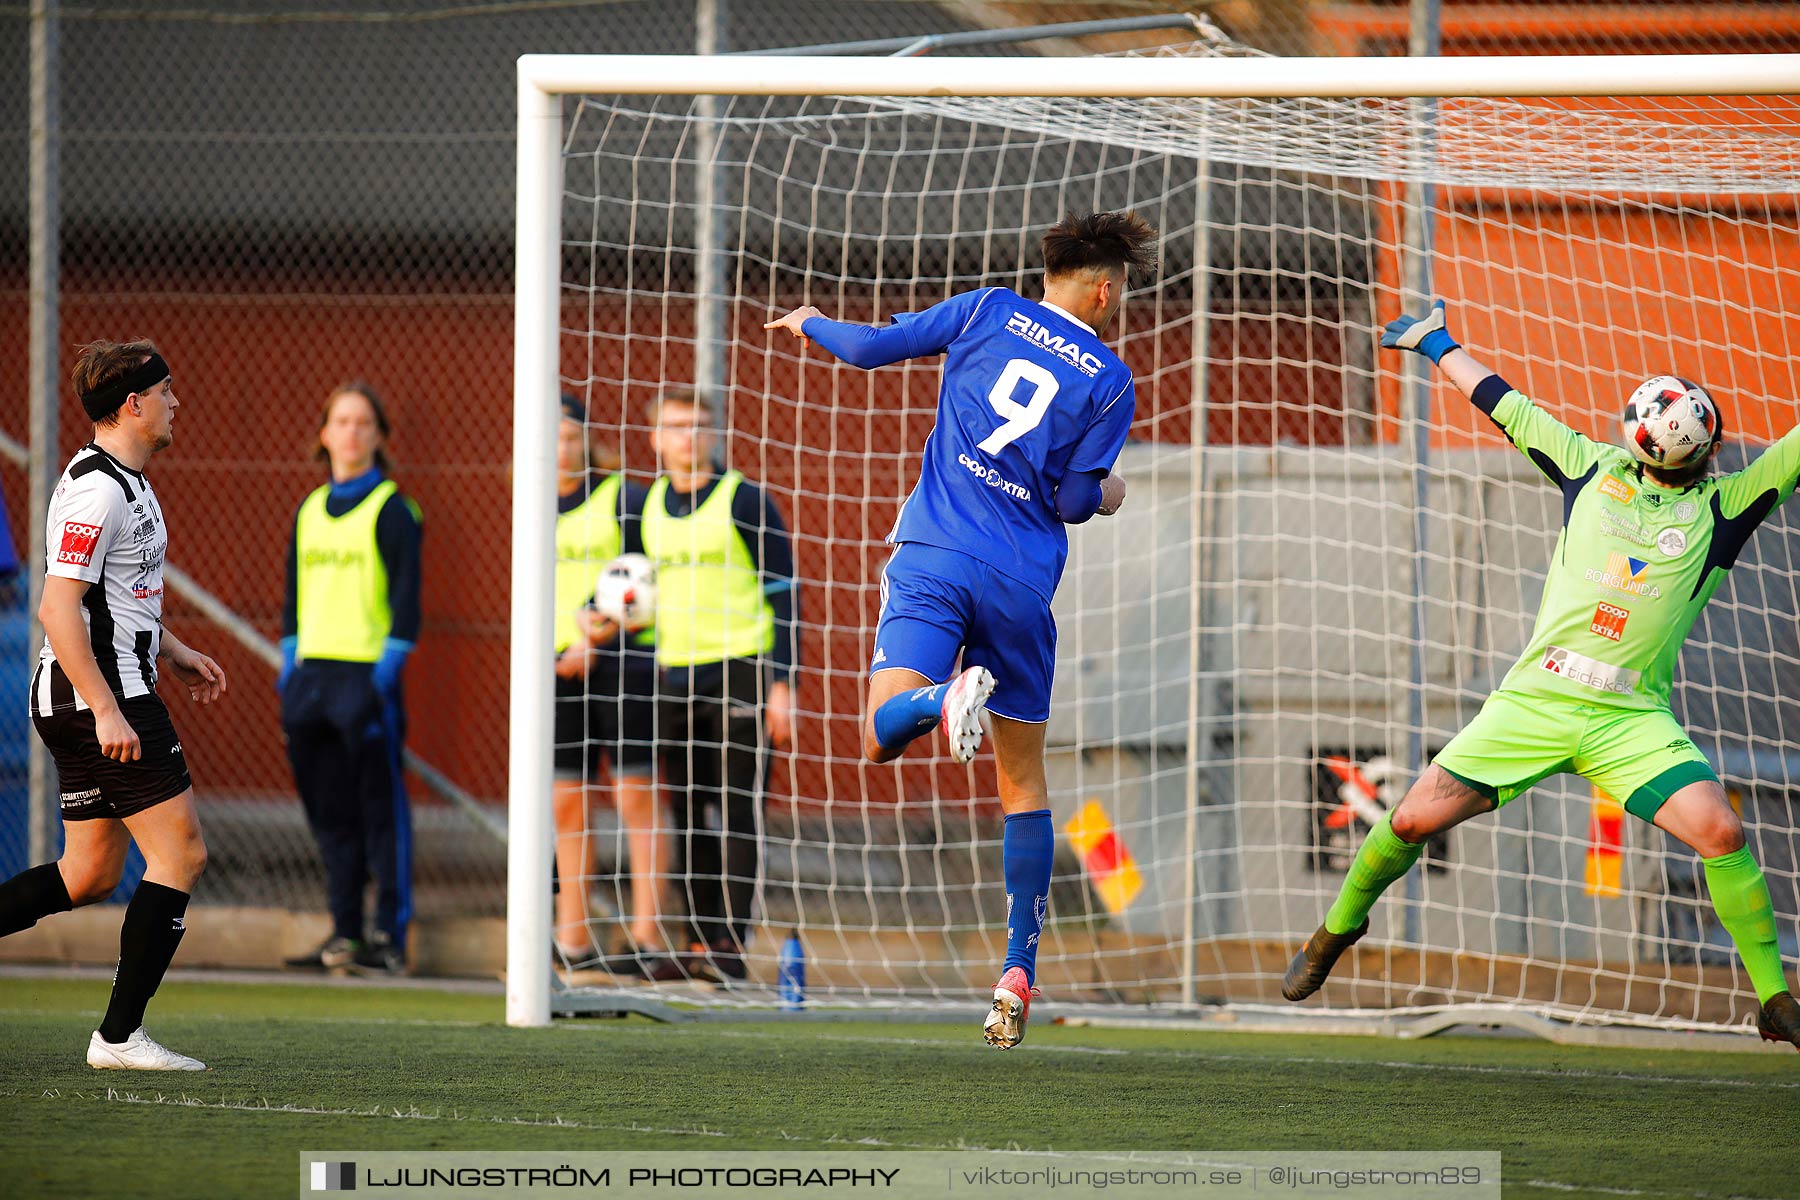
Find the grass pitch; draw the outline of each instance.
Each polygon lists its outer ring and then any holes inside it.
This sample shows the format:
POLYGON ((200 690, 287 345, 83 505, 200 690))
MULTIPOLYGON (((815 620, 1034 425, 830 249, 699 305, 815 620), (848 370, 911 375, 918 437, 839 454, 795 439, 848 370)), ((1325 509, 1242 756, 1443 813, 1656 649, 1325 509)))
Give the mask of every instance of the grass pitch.
POLYGON ((291 1196, 301 1150, 512 1150, 817 1149, 854 1143, 894 1149, 1500 1150, 1507 1196, 1786 1197, 1800 1196, 1800 1057, 1559 1047, 1531 1040, 1448 1036, 1415 1041, 1033 1026, 1024 1048, 1003 1054, 980 1043, 978 1005, 965 1026, 882 1023, 662 1026, 641 1019, 565 1021, 543 1031, 505 1028, 499 996, 408 988, 169 981, 151 1006, 150 1032, 214 1068, 197 1076, 92 1071, 82 1057, 108 992, 105 979, 0 977, 0 1194, 41 1197, 291 1196))

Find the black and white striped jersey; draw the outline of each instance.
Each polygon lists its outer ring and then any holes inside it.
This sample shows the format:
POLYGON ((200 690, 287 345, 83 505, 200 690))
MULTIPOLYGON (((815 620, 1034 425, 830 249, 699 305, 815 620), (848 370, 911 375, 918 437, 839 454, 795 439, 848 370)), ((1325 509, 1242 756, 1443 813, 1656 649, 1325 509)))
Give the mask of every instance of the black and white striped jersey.
MULTIPOLYGON (((168 537, 162 512, 148 480, 91 442, 74 456, 59 481, 48 508, 46 574, 90 582, 81 605, 94 657, 111 691, 122 699, 154 694, 156 683, 156 661, 160 645, 164 561, 168 537)), ((89 708, 68 681, 46 637, 32 682, 31 709, 41 715, 89 708)))

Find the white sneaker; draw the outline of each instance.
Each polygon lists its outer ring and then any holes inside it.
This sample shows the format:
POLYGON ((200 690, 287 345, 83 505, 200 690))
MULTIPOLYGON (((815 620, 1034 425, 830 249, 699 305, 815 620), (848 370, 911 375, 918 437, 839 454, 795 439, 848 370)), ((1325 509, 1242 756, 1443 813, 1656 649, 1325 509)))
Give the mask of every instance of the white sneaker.
POLYGON ((952 756, 958 763, 967 763, 973 760, 980 748, 984 733, 982 721, 987 700, 996 686, 995 678, 986 668, 975 666, 963 671, 945 690, 942 711, 942 728, 949 741, 952 756))
POLYGON ((87 1063, 97 1069, 153 1070, 158 1071, 202 1071, 207 1069, 204 1063, 166 1048, 150 1037, 141 1025, 124 1043, 114 1044, 105 1040, 97 1030, 92 1034, 87 1054, 87 1063))

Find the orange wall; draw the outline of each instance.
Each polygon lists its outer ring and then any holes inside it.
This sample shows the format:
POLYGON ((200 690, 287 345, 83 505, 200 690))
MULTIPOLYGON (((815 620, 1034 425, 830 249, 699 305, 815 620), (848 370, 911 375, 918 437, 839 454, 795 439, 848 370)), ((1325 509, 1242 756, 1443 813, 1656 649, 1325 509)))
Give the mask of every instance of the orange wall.
MULTIPOLYGON (((1488 363, 1585 432, 1612 440, 1614 417, 1635 384, 1648 375, 1671 371, 1704 382, 1722 403, 1730 435, 1766 442, 1790 429, 1796 418, 1794 356, 1800 341, 1800 227, 1794 197, 1635 195, 1629 208, 1609 200, 1582 210, 1549 195, 1467 188, 1441 190, 1439 202, 1447 211, 1434 228, 1434 291, 1451 302, 1452 331, 1488 363)), ((1555 0, 1476 3, 1457 0, 1441 8, 1442 55, 1531 56, 1670 53, 1791 53, 1800 50, 1800 6, 1791 4, 1647 3, 1571 5, 1555 0)), ((1753 136, 1758 127, 1792 133, 1800 124, 1800 96, 1535 99, 1545 118, 1533 138, 1509 143, 1517 161, 1589 154, 1590 122, 1638 120, 1741 132, 1729 153, 1744 158, 1773 151, 1753 136)), ((1323 4, 1311 9, 1315 29, 1328 52, 1343 55, 1405 55, 1410 15, 1401 4, 1323 4)), ((1490 140, 1470 137, 1466 104, 1442 103, 1436 154, 1447 165, 1497 173, 1490 140)), ((1434 407, 1451 443, 1498 437, 1487 422, 1441 385, 1434 407)), ((1379 324, 1400 312, 1400 263, 1391 252, 1377 264, 1379 324)), ((1651 133, 1644 138, 1648 167, 1661 155, 1679 165, 1683 140, 1651 133)), ((1386 371, 1380 383, 1381 408, 1390 416, 1397 411, 1399 381, 1386 371)), ((1397 245, 1398 211, 1389 208, 1386 245, 1397 245)))
MULTIPOLYGON (((186 404, 175 447, 153 470, 173 526, 171 557, 272 638, 277 630, 282 560, 294 505, 322 476, 304 457, 321 400, 336 382, 366 376, 388 396, 398 424, 399 478, 426 512, 426 634, 409 677, 414 747, 478 796, 504 793, 511 359, 510 293, 409 296, 400 274, 376 297, 362 284, 310 279, 306 296, 276 293, 289 283, 259 279, 82 279, 65 273, 62 343, 149 333, 164 345, 186 404)), ((1452 302, 1453 330, 1489 363, 1598 437, 1642 374, 1670 369, 1702 379, 1720 396, 1733 434, 1766 440, 1794 424, 1800 304, 1800 218, 1744 198, 1714 212, 1605 208, 1582 212, 1474 190, 1448 194, 1436 231, 1436 290, 1452 302)), ((874 617, 880 542, 929 428, 934 372, 923 367, 865 375, 767 350, 758 309, 737 312, 733 460, 772 486, 796 529, 808 627, 801 705, 817 714, 805 750, 778 770, 781 789, 806 798, 896 798, 893 772, 855 766, 862 669, 874 617)), ((1207 337, 1210 391, 1205 434, 1214 444, 1337 443, 1355 435, 1344 422, 1346 344, 1373 338, 1362 312, 1245 310, 1216 314, 1207 337)), ((1445 5, 1445 53, 1561 54, 1613 50, 1800 50, 1800 6, 1482 4, 1445 5)), ((170 625, 222 656, 235 684, 225 704, 205 712, 176 708, 202 788, 288 791, 268 672, 172 600, 170 625)), ((663 381, 692 378, 688 308, 604 298, 593 312, 570 312, 566 327, 597 326, 594 339, 565 339, 565 362, 582 374, 599 418, 637 411, 663 381)), ((1191 302, 1133 297, 1122 351, 1139 379, 1138 438, 1181 443, 1193 436, 1191 302)), ((1321 33, 1339 53, 1393 53, 1405 47, 1404 5, 1325 5, 1312 9, 1321 33)), ((24 282, 0 279, 0 360, 27 361, 24 282)), ((1497 437, 1463 401, 1438 389, 1445 443, 1497 437)), ((0 371, 0 429, 24 441, 25 374, 0 371)), ((1378 258, 1377 325, 1399 312, 1399 261, 1378 258)), ((22 477, 0 469, 16 540, 25 545, 22 477)), ((1735 121, 1795 120, 1792 97, 1759 102, 1735 121)), ((1386 354, 1375 387, 1384 414, 1397 412, 1398 381, 1386 354)), ((65 397, 63 456, 86 436, 77 404, 65 397)), ((1718 123, 1718 105, 1684 101, 1657 107, 1718 123)), ((649 464, 642 432, 626 433, 626 460, 636 470, 649 464)), ((900 787, 909 791, 929 768, 908 766, 900 787)), ((1454 128, 1446 128, 1444 154, 1456 155, 1454 128)), ((957 795, 960 770, 938 780, 957 795)))
MULTIPOLYGON (((170 558, 271 639, 277 636, 285 555, 295 505, 324 475, 306 459, 324 397, 338 382, 367 377, 387 399, 396 425, 397 478, 425 512, 425 635, 407 677, 412 747, 471 793, 496 799, 505 793, 511 406, 511 297, 223 294, 182 291, 166 281, 118 296, 65 295, 61 343, 70 348, 95 337, 154 336, 170 360, 182 405, 173 446, 150 471, 171 522, 170 558)), ((909 763, 899 775, 858 763, 862 673, 871 649, 885 536, 932 424, 937 372, 928 366, 869 373, 833 366, 816 350, 802 363, 760 329, 765 311, 746 304, 736 312, 731 461, 771 488, 794 530, 805 620, 801 752, 778 763, 776 792, 808 800, 898 801, 905 794, 965 795, 964 770, 909 763)), ((1337 335, 1294 314, 1246 313, 1210 325, 1213 399, 1208 432, 1213 441, 1342 440, 1337 335)), ((652 464, 641 423, 645 405, 665 381, 692 378, 691 309, 639 299, 569 310, 565 329, 594 327, 594 337, 564 337, 564 361, 584 377, 594 421, 625 424, 624 461, 639 472, 652 464)), ((184 637, 220 658, 233 685, 226 701, 206 711, 172 703, 201 790, 284 794, 291 790, 269 670, 171 596, 166 619, 184 637)), ((1140 376, 1138 438, 1184 442, 1191 436, 1191 307, 1135 304, 1123 352, 1140 376)), ((22 291, 0 292, 0 356, 25 362, 26 311, 22 291)), ((25 379, 0 374, 0 428, 24 441, 25 379)), ((64 396, 62 456, 88 436, 78 405, 64 396)), ((22 551, 25 505, 19 472, 1 471, 22 551)), ((992 796, 992 779, 981 780, 976 795, 992 796)))
MULTIPOLYGON (((1611 3, 1570 4, 1565 0, 1510 0, 1504 3, 1471 3, 1466 0, 1447 0, 1442 6, 1440 25, 1443 55, 1526 55, 1692 53, 1779 53, 1800 48, 1800 8, 1787 3, 1658 2, 1651 0, 1611 3)), ((1407 5, 1330 3, 1312 7, 1312 19, 1324 52, 1336 55, 1405 55, 1411 19, 1407 5)))
MULTIPOLYGON (((1800 231, 1791 208, 1775 208, 1747 199, 1717 209, 1672 211, 1660 205, 1508 206, 1450 189, 1434 232, 1434 291, 1449 302, 1450 329, 1478 358, 1581 430, 1604 440, 1616 440, 1615 420, 1632 388, 1649 374, 1674 373, 1705 383, 1722 405, 1731 437, 1767 443, 1795 425, 1800 388, 1795 357, 1800 350, 1800 231)), ((1442 386, 1437 410, 1446 443, 1499 437, 1488 421, 1442 386)), ((1398 262, 1391 255, 1383 265, 1383 321, 1398 311, 1398 262)), ((1383 400, 1392 412, 1399 383, 1384 378, 1383 400)))
MULTIPOLYGON (((105 298, 65 294, 61 317, 66 379, 72 347, 97 337, 151 336, 169 357, 181 406, 174 445, 149 471, 171 524, 169 558, 272 640, 278 635, 283 569, 293 511, 305 493, 325 478, 305 457, 325 395, 338 382, 365 376, 388 398, 397 427, 398 478, 426 512, 425 592, 429 627, 408 677, 413 746, 467 787, 491 796, 503 770, 507 500, 504 461, 510 450, 510 321, 508 303, 471 298, 385 303, 340 298, 147 294, 105 298)), ((171 594, 165 619, 181 636, 220 658, 231 685, 227 699, 205 711, 171 700, 199 786, 232 791, 290 791, 270 672, 171 594)), ((0 353, 24 363, 26 320, 22 297, 0 306, 0 353)), ((24 441, 25 378, 15 371, 0 390, 0 420, 9 435, 24 441)), ((86 440, 90 429, 72 395, 65 395, 61 414, 63 458, 86 440)), ((24 554, 24 494, 17 472, 8 470, 7 501, 24 554)))
MULTIPOLYGON (((172 524, 171 557, 271 638, 277 633, 283 560, 294 505, 323 476, 304 459, 324 396, 338 381, 367 376, 391 401, 400 479, 425 510, 426 632, 408 680, 414 747, 474 794, 499 798, 505 787, 511 347, 509 295, 377 296, 322 291, 304 296, 185 290, 165 281, 116 297, 73 291, 63 302, 64 347, 98 336, 154 335, 170 357, 184 404, 175 446, 152 470, 172 524)), ((1800 230, 1793 216, 1735 207, 1714 213, 1507 207, 1472 193, 1449 195, 1437 231, 1437 290, 1453 302, 1454 331, 1502 373, 1599 437, 1640 375, 1673 368, 1715 388, 1735 434, 1766 440, 1795 422, 1794 352, 1800 345, 1800 230)), ((962 771, 911 764, 898 775, 856 763, 862 679, 876 612, 881 543, 931 425, 936 374, 928 365, 865 374, 765 339, 760 305, 736 311, 731 459, 770 486, 794 528, 807 626, 800 703, 809 716, 800 753, 777 764, 777 792, 817 802, 965 794, 962 771)), ((1318 309, 1216 313, 1210 325, 1208 439, 1217 444, 1344 442, 1345 345, 1372 336, 1358 314, 1318 309)), ((691 313, 686 305, 611 299, 566 315, 565 329, 595 327, 592 338, 565 337, 564 362, 579 366, 596 420, 638 422, 662 382, 692 378, 691 313)), ((175 709, 203 789, 288 792, 269 672, 172 600, 170 626, 222 657, 235 686, 215 710, 175 709)), ((1130 305, 1122 352, 1139 379, 1138 439, 1183 443, 1192 437, 1192 305, 1146 296, 1130 305)), ((0 292, 0 355, 26 360, 23 289, 0 292)), ((1438 394, 1447 443, 1497 436, 1460 398, 1438 394)), ((0 375, 0 428, 24 440, 24 374, 0 375)), ((1381 259, 1380 319, 1398 311, 1398 261, 1381 259)), ((651 465, 642 429, 627 427, 622 444, 632 470, 651 465)), ((0 471, 21 544, 25 508, 18 474, 0 471)), ((63 455, 86 436, 77 404, 65 398, 63 455)), ((1391 414, 1397 397, 1392 356, 1383 355, 1379 399, 1391 414)))

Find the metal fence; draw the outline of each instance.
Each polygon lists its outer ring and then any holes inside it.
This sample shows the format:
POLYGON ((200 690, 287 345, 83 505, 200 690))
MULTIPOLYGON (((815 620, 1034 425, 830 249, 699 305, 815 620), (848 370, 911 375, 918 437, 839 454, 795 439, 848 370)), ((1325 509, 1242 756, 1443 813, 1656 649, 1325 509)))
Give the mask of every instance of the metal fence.
MULTIPOLYGON (((29 353, 32 26, 37 14, 52 13, 57 37, 58 380, 66 380, 75 347, 95 337, 154 336, 179 372, 185 409, 179 445, 152 467, 171 525, 170 557, 242 624, 235 635, 187 593, 170 596, 168 624, 222 662, 234 685, 225 703, 206 711, 175 707, 215 850, 201 900, 318 907, 317 873, 281 747, 272 673, 253 641, 278 637, 284 555, 295 506, 323 477, 308 457, 322 401, 337 383, 365 378, 388 398, 396 423, 397 478, 425 512, 425 634, 409 675, 412 749, 447 785, 418 781, 420 912, 498 913, 502 856, 487 824, 446 792, 496 807, 505 789, 514 58, 524 52, 688 53, 705 33, 723 51, 952 33, 989 27, 1169 12, 1161 3, 929 3, 924 0, 704 0, 692 5, 616 0, 523 0, 477 4, 392 0, 317 7, 279 0, 202 0, 178 9, 142 3, 0 5, 0 355, 15 368, 0 376, 0 493, 20 559, 26 560, 29 353)), ((1793 49, 1800 45, 1800 5, 1443 6, 1444 53, 1793 49)), ((1406 5, 1224 2, 1207 11, 1239 41, 1280 54, 1404 54, 1409 20, 1406 5)), ((14 697, 0 723, 0 876, 28 866, 27 722, 16 719, 28 659, 23 578, 0 585, 0 687, 14 697)), ((977 49, 976 54, 1089 54, 1178 39, 1179 33, 1142 32, 977 49)), ((87 426, 68 388, 61 388, 57 467, 87 438, 87 426)))

